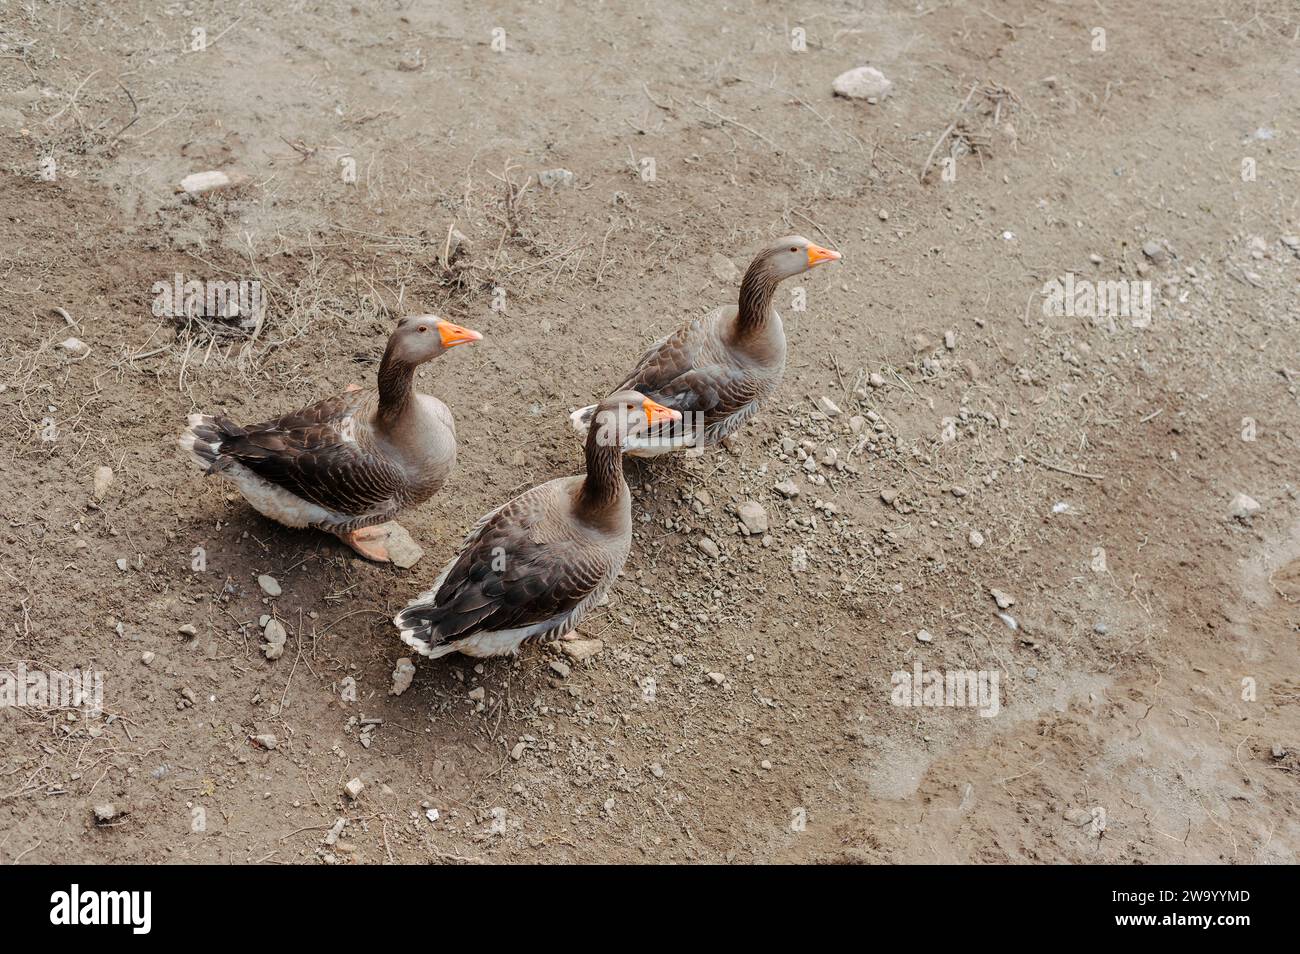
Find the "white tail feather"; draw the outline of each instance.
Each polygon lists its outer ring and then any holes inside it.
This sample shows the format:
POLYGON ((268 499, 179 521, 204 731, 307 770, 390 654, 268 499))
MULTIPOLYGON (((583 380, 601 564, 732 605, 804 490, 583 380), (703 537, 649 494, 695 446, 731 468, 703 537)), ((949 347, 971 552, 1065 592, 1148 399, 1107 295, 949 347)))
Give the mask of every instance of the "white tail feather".
POLYGON ((569 416, 570 423, 574 430, 581 434, 585 434, 589 430, 590 422, 598 405, 591 405, 579 409, 571 413, 569 416))

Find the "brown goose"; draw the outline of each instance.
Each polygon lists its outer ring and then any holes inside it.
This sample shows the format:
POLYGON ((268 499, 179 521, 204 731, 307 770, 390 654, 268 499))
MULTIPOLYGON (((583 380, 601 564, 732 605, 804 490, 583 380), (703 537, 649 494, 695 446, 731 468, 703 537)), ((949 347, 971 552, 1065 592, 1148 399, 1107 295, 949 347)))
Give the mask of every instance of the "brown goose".
POLYGON ((263 515, 291 527, 312 527, 333 533, 368 559, 389 561, 383 531, 375 526, 393 519, 400 511, 424 501, 439 489, 455 465, 456 441, 453 415, 439 399, 413 391, 412 380, 416 367, 458 344, 481 340, 481 334, 430 315, 404 317, 389 339, 378 374, 378 392, 351 387, 343 394, 262 423, 241 427, 224 417, 192 413, 179 443, 206 474, 219 473, 234 482, 248 502, 263 515))
POLYGON ((432 659, 457 651, 476 658, 516 653, 525 640, 568 635, 613 582, 628 556, 632 535, 630 495, 619 459, 627 441, 656 423, 679 419, 681 415, 633 391, 613 394, 598 404, 586 442, 587 475, 561 478, 533 487, 481 518, 432 586, 393 618, 403 642, 432 659))
MULTIPOLYGON (((772 305, 778 283, 824 263, 841 259, 840 253, 817 246, 799 235, 777 240, 756 255, 743 277, 737 305, 720 307, 655 343, 616 390, 634 390, 682 413, 682 422, 657 428, 631 442, 627 452, 631 456, 655 456, 688 447, 701 447, 715 444, 742 425, 779 386, 785 367, 786 343, 781 319, 772 305)), ((587 430, 595 405, 574 411, 569 418, 579 433, 587 430)))

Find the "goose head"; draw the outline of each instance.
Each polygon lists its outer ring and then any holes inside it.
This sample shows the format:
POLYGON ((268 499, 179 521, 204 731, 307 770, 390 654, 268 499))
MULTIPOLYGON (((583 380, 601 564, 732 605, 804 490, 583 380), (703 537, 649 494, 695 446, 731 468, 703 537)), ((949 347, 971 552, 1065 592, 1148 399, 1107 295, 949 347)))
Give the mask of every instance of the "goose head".
POLYGON ((613 393, 598 404, 593 416, 592 435, 599 446, 625 448, 629 438, 644 435, 654 427, 664 422, 681 421, 682 415, 680 411, 664 406, 635 391, 630 390, 613 393))
POLYGON ((457 345, 481 340, 483 336, 479 332, 462 327, 431 314, 403 317, 390 338, 387 350, 392 359, 402 364, 414 366, 428 361, 457 345))
POLYGON ((791 235, 777 240, 760 253, 759 260, 772 277, 779 281, 799 275, 827 262, 838 261, 841 257, 841 253, 820 246, 801 236, 791 235))

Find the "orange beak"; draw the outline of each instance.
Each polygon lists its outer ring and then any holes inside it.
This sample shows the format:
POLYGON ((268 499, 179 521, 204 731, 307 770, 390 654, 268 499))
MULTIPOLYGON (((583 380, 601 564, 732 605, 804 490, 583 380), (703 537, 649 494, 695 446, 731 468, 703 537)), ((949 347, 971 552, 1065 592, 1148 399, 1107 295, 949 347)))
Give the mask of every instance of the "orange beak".
POLYGON ((808 262, 810 268, 825 262, 841 260, 842 256, 841 253, 810 243, 807 250, 808 262))
POLYGON ((646 397, 642 404, 648 423, 652 425, 664 421, 679 421, 682 416, 680 411, 664 406, 646 397))
POLYGON ((444 320, 439 322, 438 329, 444 349, 458 344, 477 341, 481 340, 483 336, 477 331, 459 326, 444 320))

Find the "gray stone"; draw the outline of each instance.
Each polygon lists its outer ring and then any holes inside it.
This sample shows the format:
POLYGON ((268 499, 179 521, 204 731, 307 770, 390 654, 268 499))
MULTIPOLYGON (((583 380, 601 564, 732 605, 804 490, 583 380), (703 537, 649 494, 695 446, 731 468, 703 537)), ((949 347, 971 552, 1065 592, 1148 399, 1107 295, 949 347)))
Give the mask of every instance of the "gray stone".
POLYGON ((767 531, 769 525, 767 513, 760 503, 752 500, 748 500, 740 505, 737 511, 738 516, 747 533, 754 535, 761 535, 767 531))
POLYGON ((540 185, 546 188, 570 187, 574 185, 575 179, 574 173, 564 168, 553 168, 555 169, 544 170, 538 173, 538 180, 540 185))

